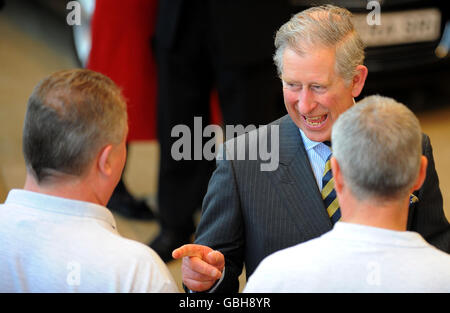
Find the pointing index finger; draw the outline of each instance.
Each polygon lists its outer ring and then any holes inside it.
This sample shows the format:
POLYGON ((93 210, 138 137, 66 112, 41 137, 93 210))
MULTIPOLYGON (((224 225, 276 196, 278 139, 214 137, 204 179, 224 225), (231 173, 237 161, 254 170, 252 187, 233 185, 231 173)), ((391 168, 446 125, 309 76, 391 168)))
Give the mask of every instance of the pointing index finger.
POLYGON ((176 259, 182 258, 187 256, 192 257, 198 257, 203 260, 204 260, 207 254, 213 251, 212 249, 206 246, 199 245, 195 244, 186 244, 176 249, 172 252, 172 256, 175 260, 176 259))

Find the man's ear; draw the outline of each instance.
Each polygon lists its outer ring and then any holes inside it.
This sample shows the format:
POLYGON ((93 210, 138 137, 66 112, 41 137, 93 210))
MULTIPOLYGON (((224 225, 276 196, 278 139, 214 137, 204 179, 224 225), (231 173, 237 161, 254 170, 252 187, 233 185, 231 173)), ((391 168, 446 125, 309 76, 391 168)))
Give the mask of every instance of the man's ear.
POLYGON ((428 161, 426 157, 422 155, 421 159, 420 170, 419 168, 419 173, 415 182, 412 188, 412 192, 413 191, 420 189, 426 177, 426 173, 427 169, 428 161))
POLYGON ((112 145, 106 145, 101 149, 97 159, 97 166, 100 172, 104 175, 109 176, 112 174, 111 157, 112 145))
POLYGON ((336 159, 332 156, 330 160, 331 167, 334 180, 334 187, 337 193, 339 193, 342 191, 343 185, 343 180, 340 169, 339 165, 336 159))
POLYGON ((356 74, 353 78, 352 83, 352 94, 353 98, 355 98, 359 96, 363 88, 368 74, 368 70, 366 66, 362 65, 358 65, 356 68, 357 73, 356 74))

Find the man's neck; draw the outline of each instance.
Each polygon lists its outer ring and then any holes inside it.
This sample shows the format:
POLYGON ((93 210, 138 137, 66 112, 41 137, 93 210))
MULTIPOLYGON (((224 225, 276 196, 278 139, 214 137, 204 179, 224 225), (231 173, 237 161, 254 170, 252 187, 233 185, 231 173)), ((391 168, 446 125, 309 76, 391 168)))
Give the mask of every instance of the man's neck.
POLYGON ((342 212, 343 212, 341 220, 345 222, 358 224, 375 227, 399 231, 405 231, 407 223, 408 209, 409 199, 398 201, 381 201, 377 202, 376 200, 366 201, 352 201, 352 203, 345 203, 345 205, 352 205, 352 209, 348 210, 341 208, 342 212))
POLYGON ((90 187, 92 185, 88 182, 77 178, 70 177, 72 178, 63 177, 51 178, 45 182, 39 184, 31 174, 27 173, 26 182, 25 180, 24 190, 26 190, 44 194, 68 199, 89 202, 102 205, 106 205, 105 201, 98 196, 95 189, 90 187))

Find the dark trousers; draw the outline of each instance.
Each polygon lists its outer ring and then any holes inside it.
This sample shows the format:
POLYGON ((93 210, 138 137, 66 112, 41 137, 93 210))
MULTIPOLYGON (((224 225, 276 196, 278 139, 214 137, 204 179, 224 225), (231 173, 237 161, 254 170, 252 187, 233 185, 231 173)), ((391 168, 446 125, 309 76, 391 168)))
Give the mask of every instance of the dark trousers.
MULTIPOLYGON (((203 128, 210 123, 210 97, 213 87, 217 89, 224 125, 252 125, 258 126, 266 124, 285 114, 282 96, 282 87, 270 54, 258 64, 230 64, 224 61, 224 52, 217 49, 216 38, 221 34, 215 31, 209 19, 207 2, 189 1, 189 5, 184 8, 177 34, 177 40, 170 49, 158 46, 158 39, 155 43, 158 77, 158 137, 160 145, 160 164, 158 198, 161 226, 183 235, 191 235, 194 231, 193 215, 196 209, 201 207, 202 200, 206 192, 208 182, 214 168, 214 161, 200 160, 174 160, 171 155, 172 144, 180 138, 171 138, 172 128, 180 123, 190 127, 192 136, 194 132, 194 117, 202 117, 203 128)), ((258 55, 258 49, 253 52, 258 55)), ((205 142, 211 138, 205 138, 205 142)))

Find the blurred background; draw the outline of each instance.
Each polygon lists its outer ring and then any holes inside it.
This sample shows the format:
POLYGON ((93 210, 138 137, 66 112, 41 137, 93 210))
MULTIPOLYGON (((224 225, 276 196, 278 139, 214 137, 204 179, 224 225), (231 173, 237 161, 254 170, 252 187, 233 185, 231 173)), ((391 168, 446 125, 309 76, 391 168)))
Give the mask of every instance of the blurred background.
MULTIPOLYGON (((363 96, 375 93, 393 97, 409 106, 418 116, 424 130, 430 137, 433 145, 436 168, 439 175, 446 216, 450 219, 450 60, 448 54, 450 35, 448 1, 412 1, 401 0, 379 1, 381 8, 382 27, 375 28, 367 25, 367 13, 373 11, 366 8, 368 1, 347 0, 343 1, 314 1, 314 4, 331 3, 346 7, 355 13, 355 23, 367 45, 366 64, 370 70, 363 96)), ((81 5, 81 26, 69 26, 67 17, 74 7, 67 9, 67 0, 5 0, 0 13, 0 199, 2 203, 10 189, 23 187, 25 171, 21 148, 22 125, 28 97, 39 80, 57 70, 87 66, 90 46, 90 21, 95 8, 95 1, 74 1, 81 5)), ((159 167, 159 146, 156 138, 155 75, 148 86, 149 102, 144 115, 139 117, 146 129, 145 134, 129 141, 128 160, 123 179, 130 192, 138 198, 143 199, 155 210, 159 167)), ((147 244, 160 232, 157 221, 128 218, 115 213, 119 232, 124 236, 147 244)), ((290 15, 310 6, 312 1, 291 0, 285 2, 288 8, 285 20, 289 19, 290 15)), ((172 261, 167 263, 181 289, 180 261, 172 261)), ((150 28, 154 27, 157 1, 152 1, 153 18, 148 21, 150 28)), ((214 106, 213 98, 213 120, 220 122, 220 113, 214 106)), ((129 1, 123 1, 123 6, 127 5, 129 1)), ((245 284, 243 276, 241 284, 245 284)))

